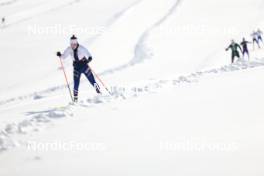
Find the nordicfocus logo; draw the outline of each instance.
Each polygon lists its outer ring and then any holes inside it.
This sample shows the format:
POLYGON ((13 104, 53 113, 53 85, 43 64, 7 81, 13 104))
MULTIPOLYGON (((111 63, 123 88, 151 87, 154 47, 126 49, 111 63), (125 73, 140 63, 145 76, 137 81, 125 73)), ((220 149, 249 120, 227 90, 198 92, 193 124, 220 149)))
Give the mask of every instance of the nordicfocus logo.
POLYGON ((201 138, 196 138, 194 139, 183 139, 171 141, 160 141, 160 150, 166 152, 234 152, 238 150, 239 148, 238 143, 234 142, 220 142, 212 140, 209 140, 201 138))
POLYGON ((97 152, 103 152, 107 150, 107 148, 105 144, 104 143, 92 142, 66 141, 61 141, 43 142, 29 141, 27 145, 27 150, 34 151, 78 151, 97 152))
POLYGON ((90 27, 86 26, 68 25, 57 24, 44 26, 38 25, 34 24, 36 25, 31 25, 27 26, 27 34, 30 35, 60 35, 62 36, 74 33, 89 35, 98 35, 102 34, 106 31, 106 27, 102 26, 98 26, 90 27))

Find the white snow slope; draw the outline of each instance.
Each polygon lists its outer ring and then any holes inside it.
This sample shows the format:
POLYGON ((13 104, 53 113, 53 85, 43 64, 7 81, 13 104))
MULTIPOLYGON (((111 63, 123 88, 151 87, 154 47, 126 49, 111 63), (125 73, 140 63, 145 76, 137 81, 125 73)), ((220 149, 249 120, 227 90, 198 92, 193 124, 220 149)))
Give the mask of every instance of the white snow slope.
MULTIPOLYGON (((44 0, 0 0, 0 17, 6 17, 6 23, 0 26, 0 115, 0 176, 28 175, 60 175, 69 176, 73 175, 154 176, 168 175, 195 176, 199 175, 206 176, 263 176, 264 144, 263 132, 264 122, 263 96, 264 84, 264 49, 251 50, 251 60, 237 60, 235 64, 230 64, 230 53, 224 51, 232 38, 240 42, 243 36, 250 40, 249 34, 257 28, 264 29, 264 2, 260 0, 113 0, 44 0), (65 49, 69 43, 69 37, 75 33, 83 45, 89 48, 94 58, 91 67, 95 70, 111 91, 112 95, 108 94, 101 85, 103 95, 98 96, 83 76, 80 88, 80 101, 77 106, 69 104, 70 99, 58 58, 55 55, 56 51, 65 49)), ((64 61, 67 74, 71 81, 72 75, 71 59, 64 61)))

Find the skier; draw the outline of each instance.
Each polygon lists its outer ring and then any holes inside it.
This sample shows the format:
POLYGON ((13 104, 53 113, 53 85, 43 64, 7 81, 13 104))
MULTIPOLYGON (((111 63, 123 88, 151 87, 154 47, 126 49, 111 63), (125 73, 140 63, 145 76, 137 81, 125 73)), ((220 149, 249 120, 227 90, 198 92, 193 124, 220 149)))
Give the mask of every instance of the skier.
POLYGON ((261 41, 263 45, 264 45, 262 37, 263 33, 259 28, 257 31, 258 37, 258 39, 257 37, 259 44, 261 41))
POLYGON ((4 16, 1 20, 1 23, 3 27, 5 23, 5 18, 4 16))
POLYGON ((248 48, 248 44, 252 43, 248 41, 244 38, 243 38, 242 42, 240 44, 242 47, 242 52, 244 60, 245 58, 245 54, 247 54, 248 58, 249 61, 250 57, 250 56, 248 48))
POLYGON ((255 44, 256 42, 258 46, 260 49, 259 40, 258 38, 259 36, 258 32, 254 31, 253 32, 252 34, 251 34, 253 42, 253 50, 255 50, 255 44))
POLYGON ((93 74, 91 70, 88 65, 88 63, 92 61, 92 57, 89 51, 83 46, 79 44, 76 36, 74 34, 70 39, 70 45, 61 55, 61 52, 57 52, 57 56, 64 59, 70 56, 73 58, 73 65, 74 69, 73 73, 74 81, 74 88, 73 92, 74 96, 74 102, 77 102, 78 100, 78 93, 81 75, 82 74, 84 74, 95 89, 98 94, 100 94, 101 93, 99 85, 96 82, 93 74))
POLYGON ((240 55, 238 49, 239 48, 242 54, 242 50, 240 46, 240 45, 233 40, 231 40, 231 43, 226 49, 227 52, 230 48, 232 52, 231 63, 235 63, 234 62, 235 57, 238 57, 240 60, 240 55))

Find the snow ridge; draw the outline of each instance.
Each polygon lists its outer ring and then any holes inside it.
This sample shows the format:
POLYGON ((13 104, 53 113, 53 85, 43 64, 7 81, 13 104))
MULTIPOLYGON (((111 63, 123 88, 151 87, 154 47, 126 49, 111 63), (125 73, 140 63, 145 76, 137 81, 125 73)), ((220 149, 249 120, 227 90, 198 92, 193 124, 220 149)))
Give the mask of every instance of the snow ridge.
POLYGON ((177 0, 173 6, 169 10, 165 15, 152 26, 143 33, 139 39, 136 46, 135 47, 135 54, 134 58, 131 62, 131 64, 134 64, 142 61, 145 59, 150 57, 151 53, 147 47, 146 48, 145 42, 148 36, 150 35, 151 31, 158 27, 168 19, 172 14, 176 12, 176 10, 178 7, 182 2, 182 0, 177 0))
POLYGON ((167 12, 166 14, 165 14, 159 19, 151 26, 144 31, 142 33, 134 47, 134 55, 132 59, 127 63, 110 69, 103 71, 100 75, 112 74, 112 73, 123 70, 134 65, 139 63, 145 60, 146 59, 151 57, 151 51, 146 47, 145 42, 148 36, 150 35, 151 31, 158 27, 169 18, 172 14, 176 12, 176 10, 178 7, 182 2, 182 0, 176 0, 176 1, 172 6, 167 12))

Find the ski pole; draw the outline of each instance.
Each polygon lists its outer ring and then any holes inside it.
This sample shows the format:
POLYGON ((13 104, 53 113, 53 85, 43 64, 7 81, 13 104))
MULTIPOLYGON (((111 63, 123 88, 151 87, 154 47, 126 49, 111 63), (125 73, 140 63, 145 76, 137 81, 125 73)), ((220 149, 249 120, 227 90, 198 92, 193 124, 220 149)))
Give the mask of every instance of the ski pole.
POLYGON ((60 58, 60 62, 64 75, 66 82, 69 92, 72 102, 74 102, 74 101, 71 90, 67 77, 64 67, 61 57, 60 58))
POLYGON ((89 65, 88 66, 91 71, 96 77, 100 82, 108 93, 111 95, 112 95, 112 94, 104 83, 100 78, 93 70, 89 65))

